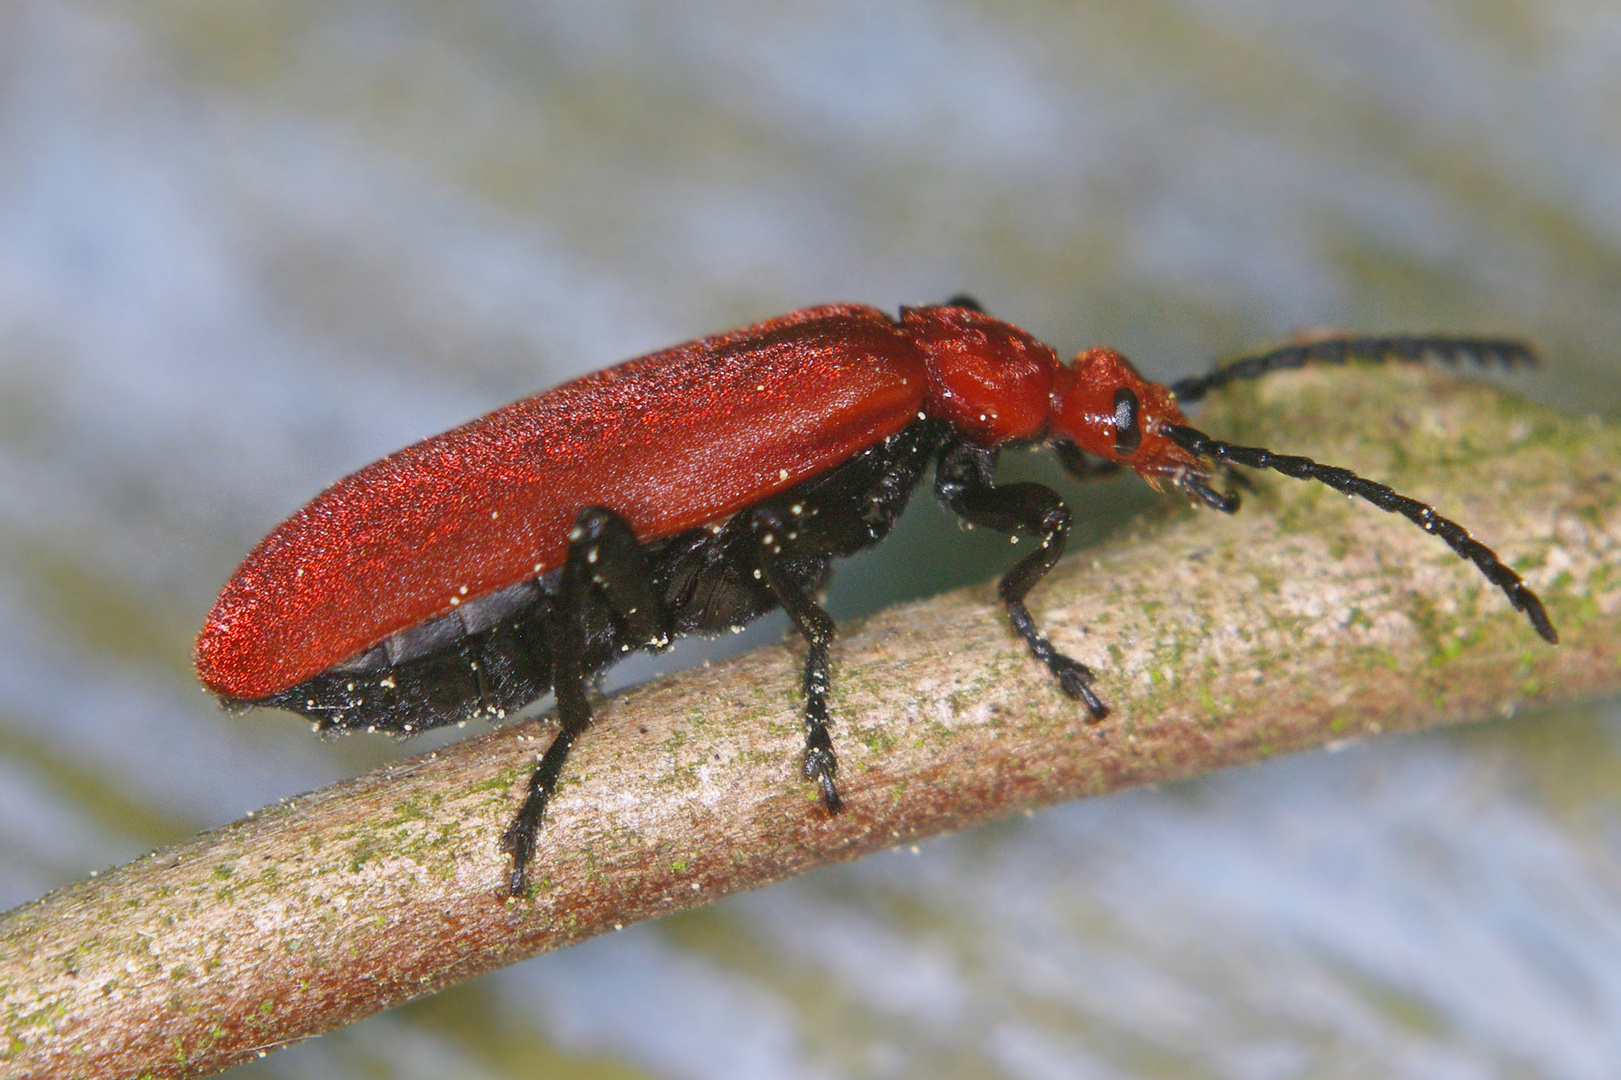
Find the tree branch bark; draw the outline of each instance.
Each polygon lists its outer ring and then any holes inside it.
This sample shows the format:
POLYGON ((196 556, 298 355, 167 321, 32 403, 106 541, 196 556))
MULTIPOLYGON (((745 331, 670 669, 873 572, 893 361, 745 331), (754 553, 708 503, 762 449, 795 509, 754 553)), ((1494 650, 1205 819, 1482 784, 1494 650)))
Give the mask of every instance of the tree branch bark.
POLYGON ((1305 371, 1230 390, 1198 420, 1210 432, 1346 465, 1411 493, 1470 526, 1543 595, 1563 642, 1549 648, 1476 571, 1410 524, 1316 486, 1259 474, 1245 510, 1230 519, 1173 501, 1115 541, 1067 560, 1033 596, 1036 616, 1058 645, 1100 671, 1098 687, 1116 712, 1100 725, 1061 693, 1010 632, 988 585, 896 608, 847 629, 837 648, 833 710, 847 813, 829 820, 800 776, 799 646, 791 642, 635 689, 601 704, 593 733, 578 746, 540 840, 531 899, 506 901, 499 839, 551 729, 548 720, 524 722, 303 797, 49 895, 0 918, 1 1064, 14 1077, 199 1076, 547 949, 872 851, 1049 803, 1177 778, 1330 743, 1621 691, 1621 439, 1614 428, 1553 412, 1446 374, 1403 368, 1305 371))

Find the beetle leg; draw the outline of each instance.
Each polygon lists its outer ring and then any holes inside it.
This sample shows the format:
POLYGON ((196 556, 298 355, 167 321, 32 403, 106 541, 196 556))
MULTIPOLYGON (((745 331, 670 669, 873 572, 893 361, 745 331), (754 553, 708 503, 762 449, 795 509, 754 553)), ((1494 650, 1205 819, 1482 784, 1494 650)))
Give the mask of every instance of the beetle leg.
POLYGON ((763 579, 808 644, 804 675, 806 749, 803 761, 803 776, 818 782, 827 811, 834 815, 843 809, 834 778, 838 766, 829 731, 829 720, 826 701, 831 682, 829 650, 837 625, 806 590, 786 572, 783 564, 788 526, 770 505, 761 505, 750 512, 750 523, 758 543, 757 565, 763 579))
POLYGON ((1110 477, 1118 474, 1121 468, 1119 463, 1089 456, 1073 443, 1067 440, 1058 440, 1051 445, 1065 472, 1070 476, 1079 480, 1089 480, 1110 477))
POLYGON ((1095 674, 1088 667, 1057 650, 1038 630, 1024 602, 1026 595, 1054 566, 1063 553, 1072 517, 1060 495, 1043 485, 1028 482, 998 485, 994 482, 995 451, 958 442, 943 449, 936 468, 936 493, 941 500, 967 522, 1002 532, 1040 536, 1039 546, 1002 577, 997 588, 1014 628, 1036 658, 1046 664, 1066 694, 1082 699, 1095 719, 1105 718, 1110 709, 1090 687, 1095 674))
POLYGON ((581 510, 569 535, 569 544, 556 595, 544 627, 544 640, 552 661, 552 683, 560 729, 531 774, 526 800, 503 836, 502 847, 512 858, 508 889, 512 896, 523 894, 527 866, 534 853, 537 832, 573 744, 592 721, 587 689, 585 607, 593 590, 597 590, 634 639, 660 646, 668 637, 661 606, 657 602, 646 552, 623 517, 606 508, 592 507, 581 510))
POLYGON ((591 585, 598 589, 612 611, 623 622, 629 639, 641 646, 662 647, 668 644, 669 630, 657 593, 651 564, 646 549, 628 522, 618 514, 604 507, 587 507, 579 513, 569 535, 571 556, 576 545, 581 548, 591 585))
POLYGON ((582 568, 572 547, 562 572, 561 589, 545 628, 545 637, 553 662, 552 681, 560 729, 532 772, 525 801, 502 838, 502 847, 511 857, 508 893, 514 896, 523 895, 527 866, 535 850, 536 834, 573 743, 589 724, 591 717, 581 656, 585 645, 580 608, 590 577, 582 568))
POLYGON ((982 313, 986 312, 984 306, 974 297, 965 293, 956 293, 940 304, 931 306, 960 308, 982 313))

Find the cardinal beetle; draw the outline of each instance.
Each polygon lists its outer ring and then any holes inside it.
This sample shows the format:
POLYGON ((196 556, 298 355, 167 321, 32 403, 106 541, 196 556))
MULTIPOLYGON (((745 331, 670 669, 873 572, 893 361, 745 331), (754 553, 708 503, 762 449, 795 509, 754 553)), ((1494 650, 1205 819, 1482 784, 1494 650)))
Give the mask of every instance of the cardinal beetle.
POLYGON ((1050 347, 960 296, 942 304, 902 309, 898 320, 866 305, 823 305, 661 351, 573 381, 400 451, 334 484, 265 537, 226 584, 195 645, 200 680, 229 704, 284 707, 312 718, 320 731, 383 730, 403 735, 476 717, 499 718, 554 690, 560 730, 533 770, 526 799, 504 835, 511 894, 522 893, 539 826, 571 747, 591 721, 587 685, 625 652, 664 649, 675 635, 736 629, 780 605, 806 640, 803 776, 816 782, 828 812, 841 809, 827 707, 834 622, 816 601, 832 560, 874 545, 887 535, 932 461, 937 497, 967 523, 1040 540, 998 583, 1014 632, 1095 720, 1108 715, 1089 668, 1055 649, 1036 627, 1023 601, 1061 556, 1072 518, 1061 496, 1039 483, 995 483, 998 452, 1009 445, 1047 443, 1077 478, 1128 466, 1154 485, 1164 481, 1223 513, 1240 505, 1225 476, 1237 465, 1313 480, 1407 517, 1477 566, 1549 643, 1558 637, 1537 595, 1487 547, 1427 505, 1346 470, 1213 438, 1191 427, 1178 407, 1223 384, 1309 363, 1384 358, 1533 362, 1528 348, 1512 341, 1437 337, 1334 339, 1263 354, 1166 387, 1145 381, 1118 352, 1094 347, 1066 366, 1050 347))

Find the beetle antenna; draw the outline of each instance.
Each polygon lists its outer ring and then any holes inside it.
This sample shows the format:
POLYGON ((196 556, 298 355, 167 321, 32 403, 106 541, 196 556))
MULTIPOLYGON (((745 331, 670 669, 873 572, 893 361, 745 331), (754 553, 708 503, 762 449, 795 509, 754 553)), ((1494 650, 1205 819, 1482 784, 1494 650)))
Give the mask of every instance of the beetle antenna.
POLYGON ((1431 356, 1451 365, 1467 359, 1483 365, 1494 362, 1509 367, 1520 365, 1534 366, 1537 361, 1533 350, 1524 342, 1508 339, 1437 336, 1384 336, 1376 337, 1331 338, 1306 344, 1292 345, 1224 365, 1203 376, 1191 377, 1172 384, 1170 388, 1182 405, 1200 400, 1211 390, 1239 380, 1259 377, 1272 371, 1295 369, 1310 363, 1342 364, 1355 360, 1398 360, 1418 363, 1431 356))
MULTIPOLYGON (((1386 485, 1372 481, 1343 468, 1321 464, 1307 457, 1278 454, 1265 448, 1235 445, 1213 438, 1193 428, 1174 424, 1161 424, 1158 431, 1193 454, 1255 469, 1269 469, 1297 479, 1315 480, 1345 494, 1363 499, 1384 510, 1401 514, 1425 530, 1443 539, 1459 556, 1472 562, 1490 582, 1502 590, 1516 610, 1523 612, 1541 637, 1554 644, 1559 638, 1539 598, 1514 571, 1502 563, 1494 551, 1479 542, 1461 525, 1435 512, 1431 506, 1401 494, 1386 485)), ((1194 493, 1204 497, 1196 487, 1194 493)))

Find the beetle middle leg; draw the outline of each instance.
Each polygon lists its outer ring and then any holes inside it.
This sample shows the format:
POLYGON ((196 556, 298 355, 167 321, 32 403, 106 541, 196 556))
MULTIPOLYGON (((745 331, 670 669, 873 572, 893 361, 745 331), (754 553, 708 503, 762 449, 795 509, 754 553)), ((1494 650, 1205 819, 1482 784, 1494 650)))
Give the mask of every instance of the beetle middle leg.
POLYGON ((756 562, 762 578, 808 644, 803 683, 805 702, 804 723, 807 742, 802 767, 805 779, 817 781, 828 813, 838 814, 843 806, 835 781, 837 762, 829 730, 827 698, 831 683, 829 649, 836 632, 835 622, 786 568, 789 526, 768 503, 750 511, 750 524, 757 545, 756 562))
POLYGON ((544 639, 551 658, 552 682, 560 728, 531 775, 526 800, 503 836, 502 847, 512 858, 508 887, 510 895, 522 895, 539 828, 573 743, 590 724, 591 714, 587 691, 588 608, 599 595, 611 614, 623 626, 626 640, 644 646, 659 646, 668 638, 646 551, 627 522, 612 510, 590 506, 580 512, 569 534, 569 546, 551 609, 544 624, 544 639))
POLYGON ((1039 536, 1038 547, 1003 576, 997 588, 1013 627, 1036 658, 1046 664, 1066 694, 1082 699, 1095 719, 1105 718, 1110 709, 1090 687, 1095 675, 1088 667, 1057 650, 1037 629, 1024 601, 1027 594, 1054 566, 1063 553, 1071 522, 1070 511, 1057 493, 1042 485, 1028 482, 998 485, 994 482, 995 451, 958 442, 943 449, 936 466, 936 492, 941 501, 969 523, 1003 532, 1039 536))

